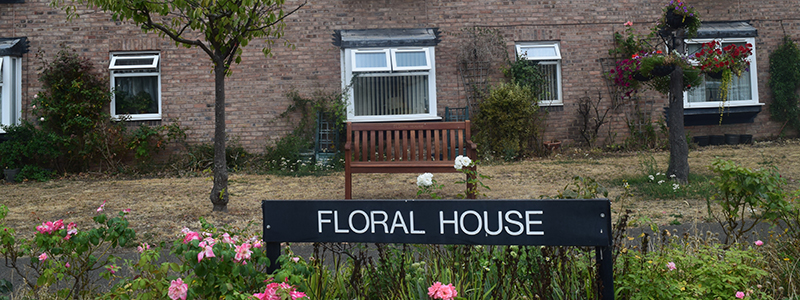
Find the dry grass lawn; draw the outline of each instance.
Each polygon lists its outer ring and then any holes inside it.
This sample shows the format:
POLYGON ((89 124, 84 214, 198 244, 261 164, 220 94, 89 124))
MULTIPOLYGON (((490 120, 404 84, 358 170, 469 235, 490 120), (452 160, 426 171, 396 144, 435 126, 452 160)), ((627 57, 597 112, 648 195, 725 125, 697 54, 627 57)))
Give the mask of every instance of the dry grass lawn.
MULTIPOLYGON (((106 211, 115 213, 130 207, 129 221, 141 240, 151 242, 170 240, 185 226, 196 229, 199 225, 198 218, 203 217, 217 225, 228 224, 241 227, 252 221, 260 232, 261 220, 260 201, 266 199, 344 199, 344 177, 342 171, 321 177, 284 177, 280 176, 233 174, 230 178, 230 193, 229 214, 212 213, 208 194, 213 184, 208 177, 129 179, 78 175, 43 183, 0 184, 0 197, 10 210, 6 222, 20 233, 29 237, 34 231, 34 226, 44 221, 62 219, 75 222, 80 226, 90 226, 97 207, 106 200, 106 211)), ((538 158, 509 164, 480 166, 478 172, 492 177, 483 181, 492 189, 482 198, 491 199, 538 199, 542 195, 554 195, 577 175, 590 176, 600 181, 618 177, 623 174, 641 174, 640 153, 603 153, 574 149, 567 149, 548 158, 538 158)), ((752 145, 732 146, 710 146, 689 151, 692 172, 709 174, 708 167, 715 156, 729 159, 749 167, 759 167, 758 162, 773 161, 788 181, 791 189, 798 189, 797 180, 800 176, 800 142, 793 140, 778 142, 760 142, 752 145)), ((407 199, 416 197, 416 174, 354 174, 353 197, 357 199, 407 199)), ((706 199, 663 200, 634 197, 623 203, 614 203, 614 210, 619 211, 624 207, 633 209, 636 215, 645 215, 662 224, 668 222, 671 213, 681 213, 685 221, 701 221, 705 215, 706 199)), ((463 178, 458 174, 437 174, 433 177, 445 185, 443 197, 455 197, 464 186, 452 183, 463 178)), ((643 155, 653 155, 662 171, 666 171, 669 152, 657 152, 643 155)), ((611 199, 621 192, 620 187, 609 187, 611 199)))

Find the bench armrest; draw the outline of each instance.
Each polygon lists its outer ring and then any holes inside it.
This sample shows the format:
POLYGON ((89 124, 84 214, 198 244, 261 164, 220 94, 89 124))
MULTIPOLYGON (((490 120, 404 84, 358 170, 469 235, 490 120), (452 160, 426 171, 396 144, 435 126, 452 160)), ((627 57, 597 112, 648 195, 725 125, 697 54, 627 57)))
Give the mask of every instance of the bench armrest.
POLYGON ((344 144, 344 148, 346 151, 350 151, 352 149, 352 145, 351 142, 347 142, 344 144))
POLYGON ((470 147, 468 148, 473 150, 477 149, 477 146, 473 141, 469 140, 467 142, 467 146, 470 147))

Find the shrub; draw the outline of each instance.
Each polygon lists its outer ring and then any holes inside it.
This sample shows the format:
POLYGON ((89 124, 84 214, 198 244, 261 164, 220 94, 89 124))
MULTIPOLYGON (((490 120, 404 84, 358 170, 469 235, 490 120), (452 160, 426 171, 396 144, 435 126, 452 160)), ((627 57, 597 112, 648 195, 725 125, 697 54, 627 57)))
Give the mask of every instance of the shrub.
POLYGON ((32 104, 32 112, 37 117, 41 130, 46 133, 62 137, 61 143, 49 145, 61 152, 57 159, 56 167, 62 170, 79 170, 85 168, 93 157, 97 154, 95 148, 90 147, 96 143, 90 142, 91 134, 101 123, 110 121, 110 115, 105 112, 110 102, 109 86, 107 80, 97 73, 92 63, 88 59, 79 57, 76 53, 65 48, 60 50, 53 61, 48 63, 43 61, 44 65, 39 79, 42 83, 44 90, 35 95, 32 104))
POLYGON ((618 258, 615 268, 615 299, 733 299, 738 292, 749 296, 748 299, 771 299, 762 285, 766 285, 768 277, 762 255, 753 248, 724 250, 719 244, 693 243, 688 241, 671 238, 671 242, 659 251, 643 252, 625 249, 618 258))
POLYGON ((532 90, 521 85, 513 84, 501 84, 493 88, 488 97, 479 104, 479 111, 474 121, 478 131, 474 139, 479 145, 479 155, 489 159, 497 157, 509 161, 531 154, 541 145, 541 133, 544 116, 539 110, 536 98, 532 90))
POLYGON ((709 214, 717 220, 726 236, 724 243, 728 244, 740 240, 744 234, 753 229, 756 224, 763 220, 774 222, 778 220, 782 214, 792 208, 786 200, 788 195, 782 188, 787 184, 774 166, 757 170, 753 170, 738 165, 730 161, 716 159, 709 168, 718 176, 713 181, 717 192, 707 200, 709 214), (711 207, 711 201, 715 201, 721 208, 720 213, 714 213, 711 207))

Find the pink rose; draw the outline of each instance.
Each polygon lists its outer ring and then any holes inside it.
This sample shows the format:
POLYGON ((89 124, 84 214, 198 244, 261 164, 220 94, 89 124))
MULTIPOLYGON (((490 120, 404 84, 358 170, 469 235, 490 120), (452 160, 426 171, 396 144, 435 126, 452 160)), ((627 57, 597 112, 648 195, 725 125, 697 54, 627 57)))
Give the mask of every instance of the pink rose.
POLYGON ((676 270, 677 268, 674 262, 669 262, 667 265, 668 269, 671 271, 676 270))
POLYGON ((39 261, 44 261, 48 259, 48 255, 46 253, 42 253, 38 258, 39 258, 39 261))
POLYGON ((737 291, 735 295, 735 297, 739 299, 743 299, 745 297, 745 293, 740 291, 737 291))
POLYGON ((756 242, 755 240, 755 245, 758 246, 762 246, 764 244, 763 241, 759 240, 757 240, 756 242))
POLYGON ((168 292, 168 296, 173 300, 181 299, 182 300, 186 300, 188 289, 188 285, 183 282, 181 278, 175 279, 177 280, 172 280, 168 292))

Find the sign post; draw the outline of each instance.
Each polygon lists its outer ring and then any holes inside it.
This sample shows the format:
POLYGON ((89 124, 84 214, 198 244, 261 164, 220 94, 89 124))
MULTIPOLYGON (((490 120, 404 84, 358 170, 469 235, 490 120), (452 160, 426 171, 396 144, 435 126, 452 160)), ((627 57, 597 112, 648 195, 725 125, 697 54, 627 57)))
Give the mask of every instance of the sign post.
POLYGON ((264 200, 262 204, 264 222, 263 239, 267 247, 267 254, 272 263, 270 270, 276 269, 281 242, 337 242, 494 245, 579 246, 594 246, 602 284, 602 299, 613 299, 613 269, 611 253, 612 243, 610 205, 609 199, 569 199, 565 200, 320 200, 264 200))

